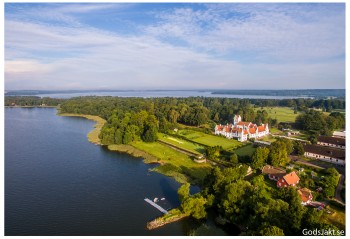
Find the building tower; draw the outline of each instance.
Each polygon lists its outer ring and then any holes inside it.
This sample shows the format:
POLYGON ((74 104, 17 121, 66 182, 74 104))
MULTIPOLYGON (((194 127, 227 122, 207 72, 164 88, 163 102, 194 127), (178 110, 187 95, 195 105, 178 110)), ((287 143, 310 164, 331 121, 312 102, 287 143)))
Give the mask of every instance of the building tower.
POLYGON ((239 122, 242 121, 241 116, 239 115, 235 115, 233 120, 233 124, 235 125, 239 122))

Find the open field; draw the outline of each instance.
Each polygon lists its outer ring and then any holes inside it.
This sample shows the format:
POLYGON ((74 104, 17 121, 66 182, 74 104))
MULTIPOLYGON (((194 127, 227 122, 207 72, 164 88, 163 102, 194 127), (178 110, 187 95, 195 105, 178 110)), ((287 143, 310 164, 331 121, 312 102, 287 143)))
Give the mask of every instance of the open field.
POLYGON ((158 136, 159 139, 174 145, 181 148, 191 151, 196 154, 201 153, 199 154, 203 154, 205 151, 204 147, 200 145, 187 141, 183 139, 173 137, 165 134, 159 133, 158 136))
POLYGON ((268 129, 270 130, 270 133, 275 134, 279 134, 280 135, 284 134, 284 132, 278 129, 273 127, 273 128, 268 129))
POLYGON ((146 163, 160 163, 161 165, 153 169, 153 170, 175 178, 178 182, 183 183, 191 181, 192 182, 198 182, 204 179, 205 176, 210 172, 211 168, 210 164, 205 163, 199 164, 195 162, 188 156, 175 150, 168 147, 158 142, 148 143, 139 141, 131 143, 131 145, 136 148, 145 152, 157 158, 157 161, 151 160, 145 160, 146 163))
POLYGON ((238 149, 234 151, 237 155, 241 157, 243 156, 247 156, 251 157, 255 151, 256 150, 252 144, 250 144, 243 147, 239 148, 238 149))
POLYGON ((181 135, 192 141, 200 143, 209 146, 218 146, 216 145, 222 146, 224 150, 240 147, 246 143, 244 143, 240 142, 235 139, 229 139, 219 136, 211 135, 200 132, 195 131, 186 129, 182 130, 179 130, 179 135, 181 135))
MULTIPOLYGON (((295 120, 299 113, 295 114, 293 109, 288 107, 263 107, 263 110, 266 110, 270 118, 271 117, 273 119, 277 119, 278 122, 295 122, 295 120)), ((261 110, 261 108, 257 108, 254 110, 261 110)))

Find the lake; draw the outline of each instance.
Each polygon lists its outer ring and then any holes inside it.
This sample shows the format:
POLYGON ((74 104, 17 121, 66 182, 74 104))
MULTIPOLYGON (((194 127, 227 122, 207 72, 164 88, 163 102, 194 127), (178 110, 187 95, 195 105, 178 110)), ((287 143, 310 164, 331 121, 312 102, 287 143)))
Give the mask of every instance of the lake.
MULTIPOLYGON (((83 96, 107 96, 130 97, 137 97, 148 98, 155 97, 153 98, 162 97, 207 97, 228 98, 251 99, 282 99, 305 98, 313 98, 308 96, 302 96, 294 95, 296 96, 284 95, 252 94, 240 94, 240 91, 234 94, 213 94, 212 91, 183 90, 135 90, 133 91, 99 91, 77 92, 72 92, 50 93, 40 93, 34 94, 33 91, 30 95, 34 95, 42 97, 59 98, 69 98, 83 96)), ((21 94, 14 94, 17 95, 29 95, 24 92, 21 92, 21 94)))
MULTIPOLYGON (((166 198, 158 203, 166 209, 177 207, 179 203, 177 192, 179 184, 173 179, 154 172, 148 172, 152 166, 144 164, 141 159, 125 154, 109 151, 102 147, 89 143, 86 135, 93 127, 95 123, 84 118, 70 117, 61 117, 56 115, 56 109, 48 108, 5 108, 5 235, 78 235, 82 236, 89 235, 188 235, 201 225, 189 218, 152 231, 146 229, 147 222, 161 215, 159 211, 145 202, 144 198, 166 198)), ((221 229, 208 225, 215 234, 225 235, 221 229)), ((198 187, 191 187, 191 193, 198 192, 198 187)))

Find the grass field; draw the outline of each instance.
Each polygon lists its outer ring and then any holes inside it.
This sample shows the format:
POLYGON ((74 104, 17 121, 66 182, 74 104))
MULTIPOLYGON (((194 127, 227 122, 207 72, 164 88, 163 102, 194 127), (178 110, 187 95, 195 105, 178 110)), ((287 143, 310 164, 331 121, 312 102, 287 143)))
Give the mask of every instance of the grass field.
POLYGON ((212 135, 207 134, 187 129, 183 129, 185 130, 179 130, 179 134, 195 142, 196 142, 209 146, 214 146, 218 145, 224 147, 222 148, 226 150, 229 149, 233 149, 239 147, 240 147, 246 143, 244 143, 240 142, 235 139, 228 139, 223 137, 212 135))
POLYGON ((251 157, 255 151, 256 150, 252 144, 250 144, 243 147, 239 148, 238 149, 234 151, 237 155, 242 157, 243 156, 247 156, 251 157))
MULTIPOLYGON (((299 113, 295 114, 293 109, 288 107, 263 107, 263 110, 266 110, 268 114, 268 116, 272 118, 273 119, 277 119, 278 122, 295 122, 295 120, 299 113)), ((257 108, 254 110, 261 110, 261 108, 257 108)))
POLYGON ((198 153, 203 154, 205 151, 204 147, 200 145, 181 139, 170 136, 165 134, 159 133, 158 136, 159 139, 169 143, 185 149, 191 151, 195 152, 193 153, 198 153))
MULTIPOLYGON (((205 163, 199 164, 195 162, 188 156, 157 142, 151 143, 146 143, 141 141, 137 141, 132 143, 131 145, 136 148, 145 152, 153 156, 158 159, 156 162, 162 164, 154 169, 154 171, 173 177, 179 182, 182 183, 188 182, 197 183, 204 179, 205 176, 210 172, 211 168, 210 164, 205 163)), ((155 163, 154 159, 150 161, 145 160, 146 163, 155 163)))

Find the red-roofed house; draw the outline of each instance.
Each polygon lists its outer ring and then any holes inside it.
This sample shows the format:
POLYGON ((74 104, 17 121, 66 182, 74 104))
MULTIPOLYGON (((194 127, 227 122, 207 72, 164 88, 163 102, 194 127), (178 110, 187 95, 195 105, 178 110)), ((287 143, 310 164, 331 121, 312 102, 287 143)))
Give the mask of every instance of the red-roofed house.
POLYGON ((296 173, 294 171, 290 173, 285 175, 280 179, 277 182, 277 186, 278 188, 285 187, 294 186, 298 184, 300 180, 300 179, 296 173))
POLYGON ((311 202, 313 198, 312 195, 311 190, 310 190, 306 188, 301 188, 303 189, 298 189, 298 192, 301 198, 302 203, 300 204, 305 205, 311 204, 309 203, 311 202))

